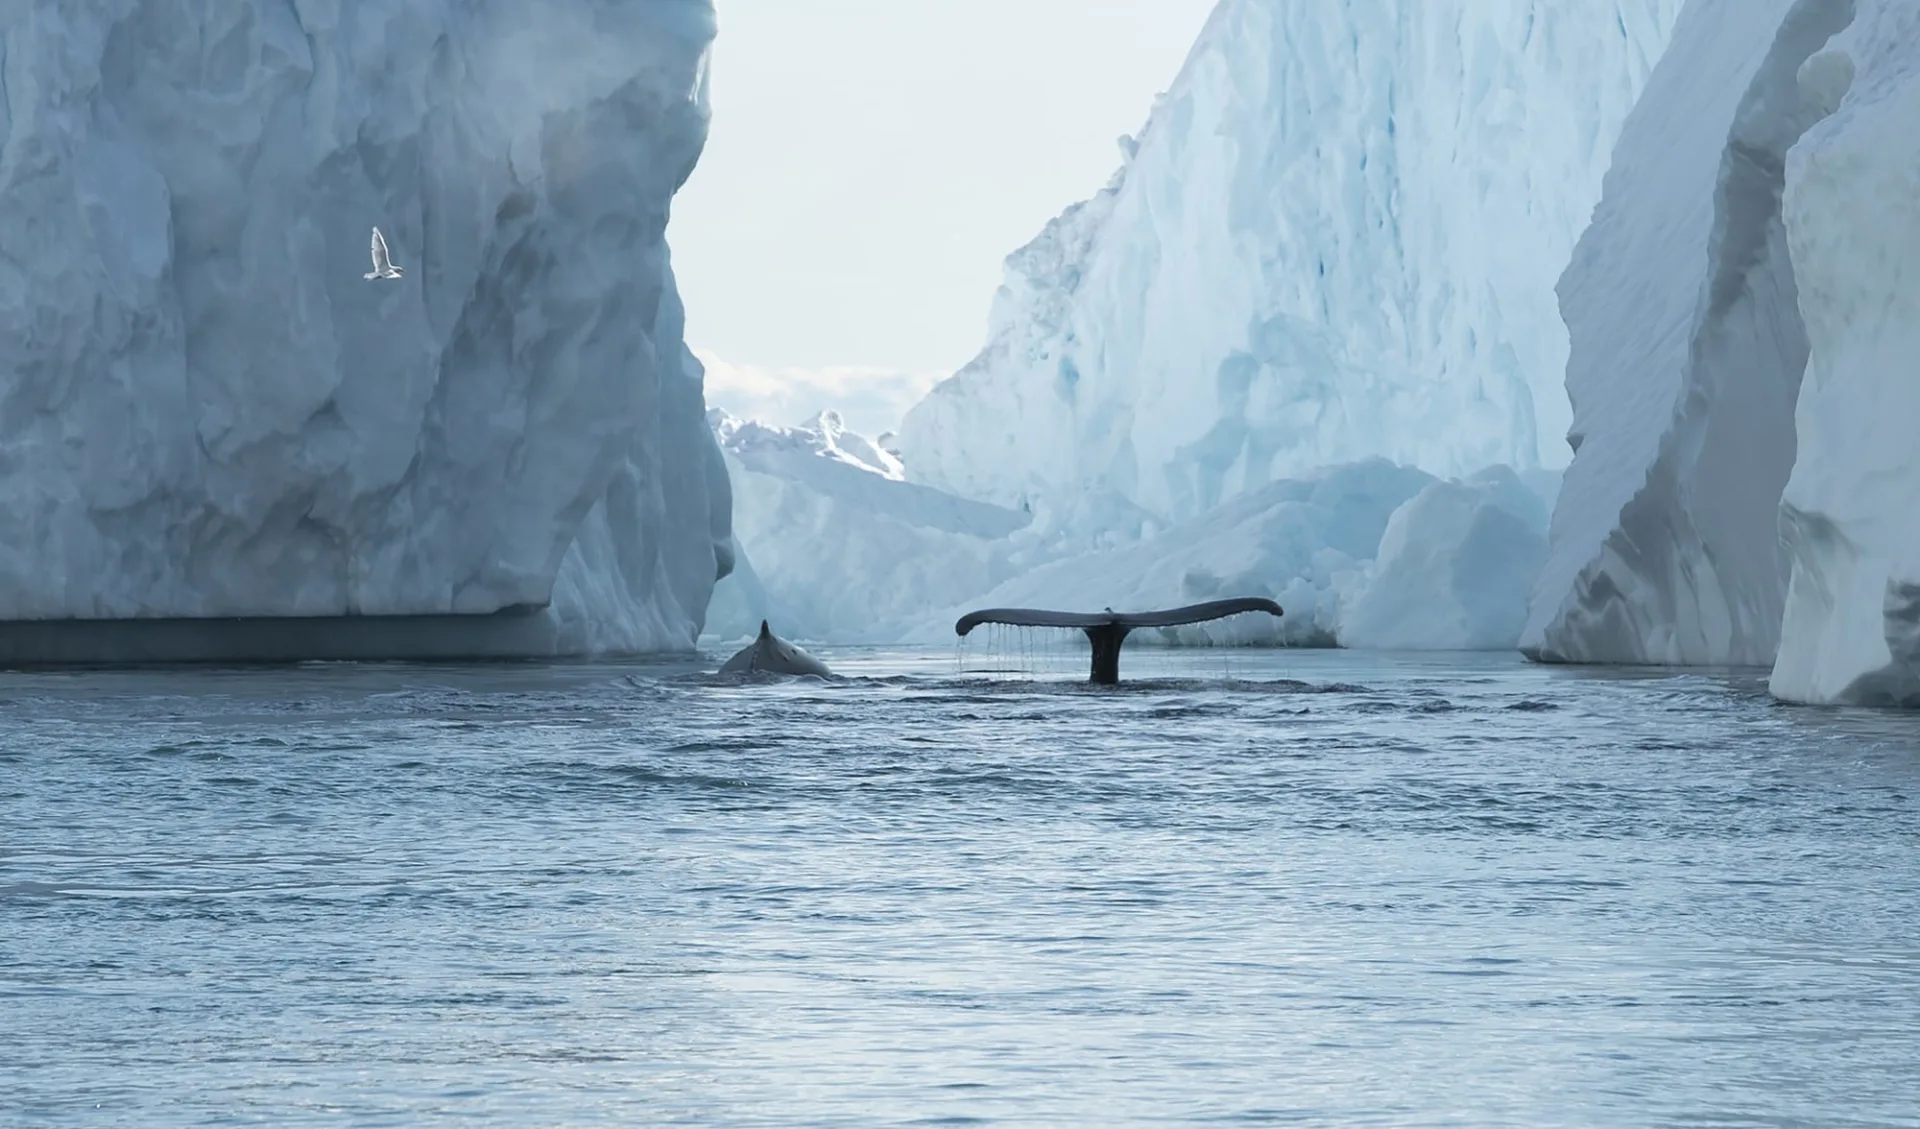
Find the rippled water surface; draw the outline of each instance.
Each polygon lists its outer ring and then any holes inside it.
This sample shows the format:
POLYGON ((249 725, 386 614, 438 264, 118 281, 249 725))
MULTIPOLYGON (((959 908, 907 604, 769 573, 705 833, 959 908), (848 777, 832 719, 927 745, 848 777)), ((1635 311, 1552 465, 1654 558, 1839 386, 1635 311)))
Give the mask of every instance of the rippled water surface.
POLYGON ((1920 720, 1776 707, 1747 675, 1591 675, 1465 655, 1413 660, 1337 652, 1135 655, 1124 664, 1147 677, 1116 689, 957 671, 950 652, 826 652, 843 679, 741 685, 668 665, 353 666, 0 675, 0 1124, 213 1124, 797 1125, 1010 1124, 1912 1125, 1920 1122, 1920 720))

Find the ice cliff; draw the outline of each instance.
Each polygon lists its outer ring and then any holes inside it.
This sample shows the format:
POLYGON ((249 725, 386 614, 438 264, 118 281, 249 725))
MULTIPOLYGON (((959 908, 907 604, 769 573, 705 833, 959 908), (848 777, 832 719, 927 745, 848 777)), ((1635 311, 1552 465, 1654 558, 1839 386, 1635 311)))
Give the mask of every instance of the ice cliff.
POLYGON ((198 5, 82 0, 5 6, 0 22, 0 518, 0 619, 478 613, 550 602, 562 649, 689 647, 729 553, 727 480, 703 416, 699 368, 686 350, 664 234, 670 199, 692 169, 707 133, 706 54, 716 26, 712 0, 384 1, 198 5), (406 278, 366 283, 368 229, 380 225, 406 278))
POLYGON ((1008 260, 984 351, 907 415, 900 444, 916 481, 1006 505, 1060 506, 1096 491, 1170 521, 1186 520, 1235 495, 1330 465, 1377 457, 1453 476, 1493 464, 1560 466, 1569 412, 1561 386, 1568 346, 1551 289, 1593 207, 1617 132, 1667 36, 1680 0, 1222 0, 1181 72, 1138 138, 1122 138, 1124 165, 1104 191, 1067 211, 1008 260))
POLYGON ((1770 684, 1775 695, 1792 701, 1920 705, 1920 443, 1920 115, 1920 4, 1913 0, 1859 0, 1854 24, 1799 66, 1799 89, 1828 116, 1808 131, 1788 156, 1783 214, 1811 353, 1797 407, 1798 457, 1784 491, 1781 526, 1792 564, 1778 656, 1770 684))
POLYGON ((1565 380, 1574 409, 1573 456, 1553 519, 1550 554, 1536 586, 1522 649, 1536 658, 1580 662, 1768 663, 1778 642, 1788 566, 1777 537, 1777 508, 1795 456, 1794 404, 1809 351, 1781 205, 1789 150, 1827 110, 1796 78, 1802 67, 1852 17, 1852 0, 1691 0, 1674 29, 1672 44, 1622 132, 1600 205, 1558 287, 1573 346, 1565 380))

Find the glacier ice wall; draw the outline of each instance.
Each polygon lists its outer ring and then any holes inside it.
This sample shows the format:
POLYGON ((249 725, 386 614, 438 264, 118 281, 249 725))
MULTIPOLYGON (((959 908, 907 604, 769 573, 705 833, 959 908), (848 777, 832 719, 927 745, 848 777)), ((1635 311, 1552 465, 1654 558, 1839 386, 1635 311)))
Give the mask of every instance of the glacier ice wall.
POLYGON ((1860 0, 1855 24, 1801 66, 1800 79, 1807 96, 1834 113, 1807 132, 1788 156, 1784 215, 1811 352, 1795 415, 1800 451, 1781 501, 1781 527, 1793 564, 1772 691, 1784 700, 1920 706, 1920 443, 1920 117, 1920 1, 1860 0))
POLYGON ((715 19, 711 0, 560 0, 535 6, 499 0, 378 0, 202 5, 81 0, 6 6, 0 17, 0 485, 0 618, 478 613, 553 600, 563 645, 689 646, 727 548, 726 479, 701 415, 700 370, 686 351, 664 234, 670 200, 698 159, 708 120, 705 67, 715 19), (366 282, 368 229, 382 227, 407 277, 381 286, 366 282))
POLYGON ((1576 449, 1553 516, 1549 556, 1536 584, 1522 649, 1532 657, 1551 661, 1764 664, 1774 657, 1788 570, 1777 536, 1777 506, 1796 452, 1792 411, 1807 353, 1780 205, 1787 151, 1825 111, 1798 86, 1798 68, 1852 17, 1852 0, 1692 0, 1679 18, 1670 47, 1622 132, 1600 204, 1558 288, 1572 344, 1566 380, 1575 416, 1569 439, 1576 449))
POLYGON ((1560 465, 1569 413, 1561 386, 1568 346, 1551 288, 1594 204, 1617 132, 1665 40, 1680 0, 1223 0, 1140 137, 1121 139, 1125 165, 1103 192, 1064 213, 1008 261, 985 350, 912 410, 900 434, 903 454, 919 481, 1008 505, 1105 490, 1172 521, 1190 517, 1238 493, 1322 466, 1377 456, 1457 475, 1491 464, 1560 465))

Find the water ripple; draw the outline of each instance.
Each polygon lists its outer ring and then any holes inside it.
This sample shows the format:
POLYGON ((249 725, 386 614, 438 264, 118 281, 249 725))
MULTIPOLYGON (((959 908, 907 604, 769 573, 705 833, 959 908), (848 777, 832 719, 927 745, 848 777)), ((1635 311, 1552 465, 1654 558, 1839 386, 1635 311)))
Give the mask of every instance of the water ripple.
POLYGON ((840 678, 720 679, 677 664, 307 665, 267 669, 0 674, 0 1109, 25 1124, 407 1124, 442 1118, 514 1124, 882 1125, 1187 1124, 1912 1124, 1912 1037, 1920 1018, 1920 720, 1879 714, 1778 709, 1751 673, 1553 671, 1494 657, 1231 652, 1141 654, 1143 679, 1101 688, 1000 655, 958 672, 951 652, 829 652, 840 678))

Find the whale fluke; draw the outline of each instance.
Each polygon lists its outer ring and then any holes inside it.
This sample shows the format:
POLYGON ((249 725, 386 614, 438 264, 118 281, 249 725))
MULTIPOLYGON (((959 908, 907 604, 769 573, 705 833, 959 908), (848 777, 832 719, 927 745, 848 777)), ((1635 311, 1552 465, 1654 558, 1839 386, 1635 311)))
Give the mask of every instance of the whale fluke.
POLYGON ((829 676, 830 672, 827 666, 804 650, 775 636, 771 631, 768 622, 763 619, 758 637, 721 666, 719 673, 726 674, 761 672, 794 675, 829 676))
POLYGON ((1075 613, 1040 609, 998 608, 970 612, 956 622, 956 634, 963 637, 982 623, 1077 629, 1084 630, 1092 646, 1091 682, 1110 685, 1118 682, 1118 659, 1122 643, 1131 630, 1198 623, 1249 612, 1264 612, 1279 618, 1284 610, 1272 599, 1247 597, 1213 601, 1166 610, 1140 613, 1114 613, 1110 608, 1098 613, 1075 613))

